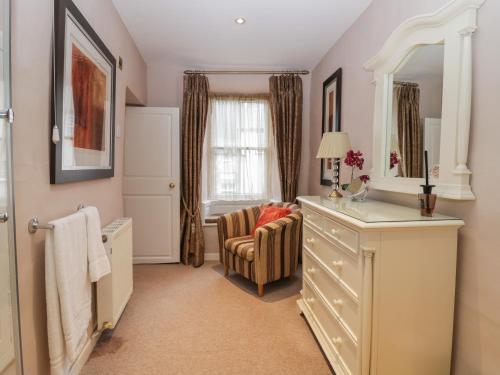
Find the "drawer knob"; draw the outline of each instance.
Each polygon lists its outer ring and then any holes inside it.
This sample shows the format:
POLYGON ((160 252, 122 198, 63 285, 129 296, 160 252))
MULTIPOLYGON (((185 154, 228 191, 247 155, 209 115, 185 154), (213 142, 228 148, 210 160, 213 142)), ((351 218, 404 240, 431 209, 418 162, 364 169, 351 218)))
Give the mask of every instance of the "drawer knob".
POLYGON ((338 306, 342 306, 344 302, 343 301, 342 299, 335 299, 332 301, 333 305, 338 306))
POLYGON ((306 302, 310 304, 314 303, 315 299, 311 297, 309 298, 308 299, 307 297, 306 302))
POLYGON ((335 337, 333 338, 332 339, 332 343, 335 345, 341 345, 343 341, 341 337, 335 337))
POLYGON ((307 272, 312 275, 313 274, 317 273, 316 272, 316 270, 312 267, 308 269, 307 268, 307 272))
POLYGON ((306 241, 306 243, 310 244, 314 244, 315 243, 315 239, 313 238, 307 238, 306 241))
POLYGON ((345 263, 341 260, 337 260, 339 261, 333 261, 332 264, 335 268, 336 267, 341 268, 344 264, 345 263))
POLYGON ((306 219, 311 219, 312 217, 312 215, 308 214, 306 215, 306 219))
POLYGON ((332 228, 331 231, 332 235, 335 235, 339 233, 339 230, 338 230, 334 228, 332 228))

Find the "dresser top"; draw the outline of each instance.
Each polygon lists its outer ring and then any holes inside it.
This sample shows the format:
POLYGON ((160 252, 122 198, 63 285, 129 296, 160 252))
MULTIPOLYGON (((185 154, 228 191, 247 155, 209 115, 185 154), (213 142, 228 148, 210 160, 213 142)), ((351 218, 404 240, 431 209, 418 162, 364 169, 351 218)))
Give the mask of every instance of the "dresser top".
POLYGON ((355 202, 347 198, 342 198, 332 199, 320 196, 302 196, 297 198, 301 202, 307 204, 315 208, 337 216, 346 216, 359 222, 354 224, 364 223, 366 224, 389 223, 406 223, 413 222, 415 226, 424 225, 437 225, 439 224, 460 226, 464 224, 460 219, 453 217, 437 214, 432 217, 425 217, 420 215, 420 210, 399 205, 373 200, 367 200, 360 202, 355 202))

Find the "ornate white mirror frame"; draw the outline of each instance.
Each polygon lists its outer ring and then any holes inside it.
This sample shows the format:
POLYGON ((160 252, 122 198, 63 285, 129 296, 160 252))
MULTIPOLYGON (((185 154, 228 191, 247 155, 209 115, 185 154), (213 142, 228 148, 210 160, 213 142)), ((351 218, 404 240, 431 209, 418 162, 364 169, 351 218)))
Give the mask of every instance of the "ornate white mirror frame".
POLYGON ((442 198, 465 200, 475 199, 469 183, 471 172, 467 166, 471 108, 471 90, 472 68, 471 42, 472 34, 477 28, 477 11, 485 0, 453 0, 434 13, 413 17, 402 23, 389 37, 379 52, 364 65, 365 70, 374 71, 374 82, 376 86, 374 115, 373 150, 373 168, 371 172, 371 186, 376 189, 415 194, 421 191, 420 185, 424 183, 424 178, 407 178, 387 176, 389 159, 388 150, 389 102, 393 96, 388 93, 392 88, 392 75, 411 52, 420 46, 432 44, 444 44, 442 115, 439 167, 439 178, 431 179, 431 184, 436 185, 435 193, 442 198))

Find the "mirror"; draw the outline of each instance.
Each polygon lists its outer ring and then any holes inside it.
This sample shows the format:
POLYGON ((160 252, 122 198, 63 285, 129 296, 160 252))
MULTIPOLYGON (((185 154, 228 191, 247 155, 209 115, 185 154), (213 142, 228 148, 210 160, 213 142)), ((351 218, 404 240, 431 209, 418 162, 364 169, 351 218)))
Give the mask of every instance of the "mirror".
POLYGON ((388 104, 387 128, 386 177, 422 178, 425 174, 424 157, 424 151, 428 150, 428 161, 429 175, 435 178, 439 177, 439 171, 443 86, 444 44, 431 44, 417 46, 410 52, 393 73, 389 75, 388 104))
POLYGON ((471 120, 472 85, 472 50, 473 34, 477 27, 477 11, 485 0, 451 0, 448 4, 431 13, 415 16, 401 23, 391 34, 377 53, 363 65, 366 70, 373 72, 373 83, 375 87, 373 122, 373 158, 369 185, 371 189, 411 194, 421 193, 424 180, 424 150, 428 151, 430 183, 436 186, 433 192, 440 198, 464 200, 475 199, 470 183, 472 172, 468 166, 468 151, 471 120))

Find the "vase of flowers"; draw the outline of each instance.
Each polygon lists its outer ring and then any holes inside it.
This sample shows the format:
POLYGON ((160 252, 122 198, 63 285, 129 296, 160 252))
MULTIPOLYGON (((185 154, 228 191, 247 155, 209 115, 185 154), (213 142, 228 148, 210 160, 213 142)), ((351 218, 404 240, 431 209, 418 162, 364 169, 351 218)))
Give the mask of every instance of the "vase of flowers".
POLYGON ((362 201, 367 197, 368 191, 367 183, 371 178, 366 174, 355 177, 356 171, 362 171, 365 160, 361 151, 357 151, 349 150, 346 155, 344 162, 345 165, 351 167, 351 176, 350 183, 342 185, 342 189, 350 193, 351 200, 356 201, 362 201))

